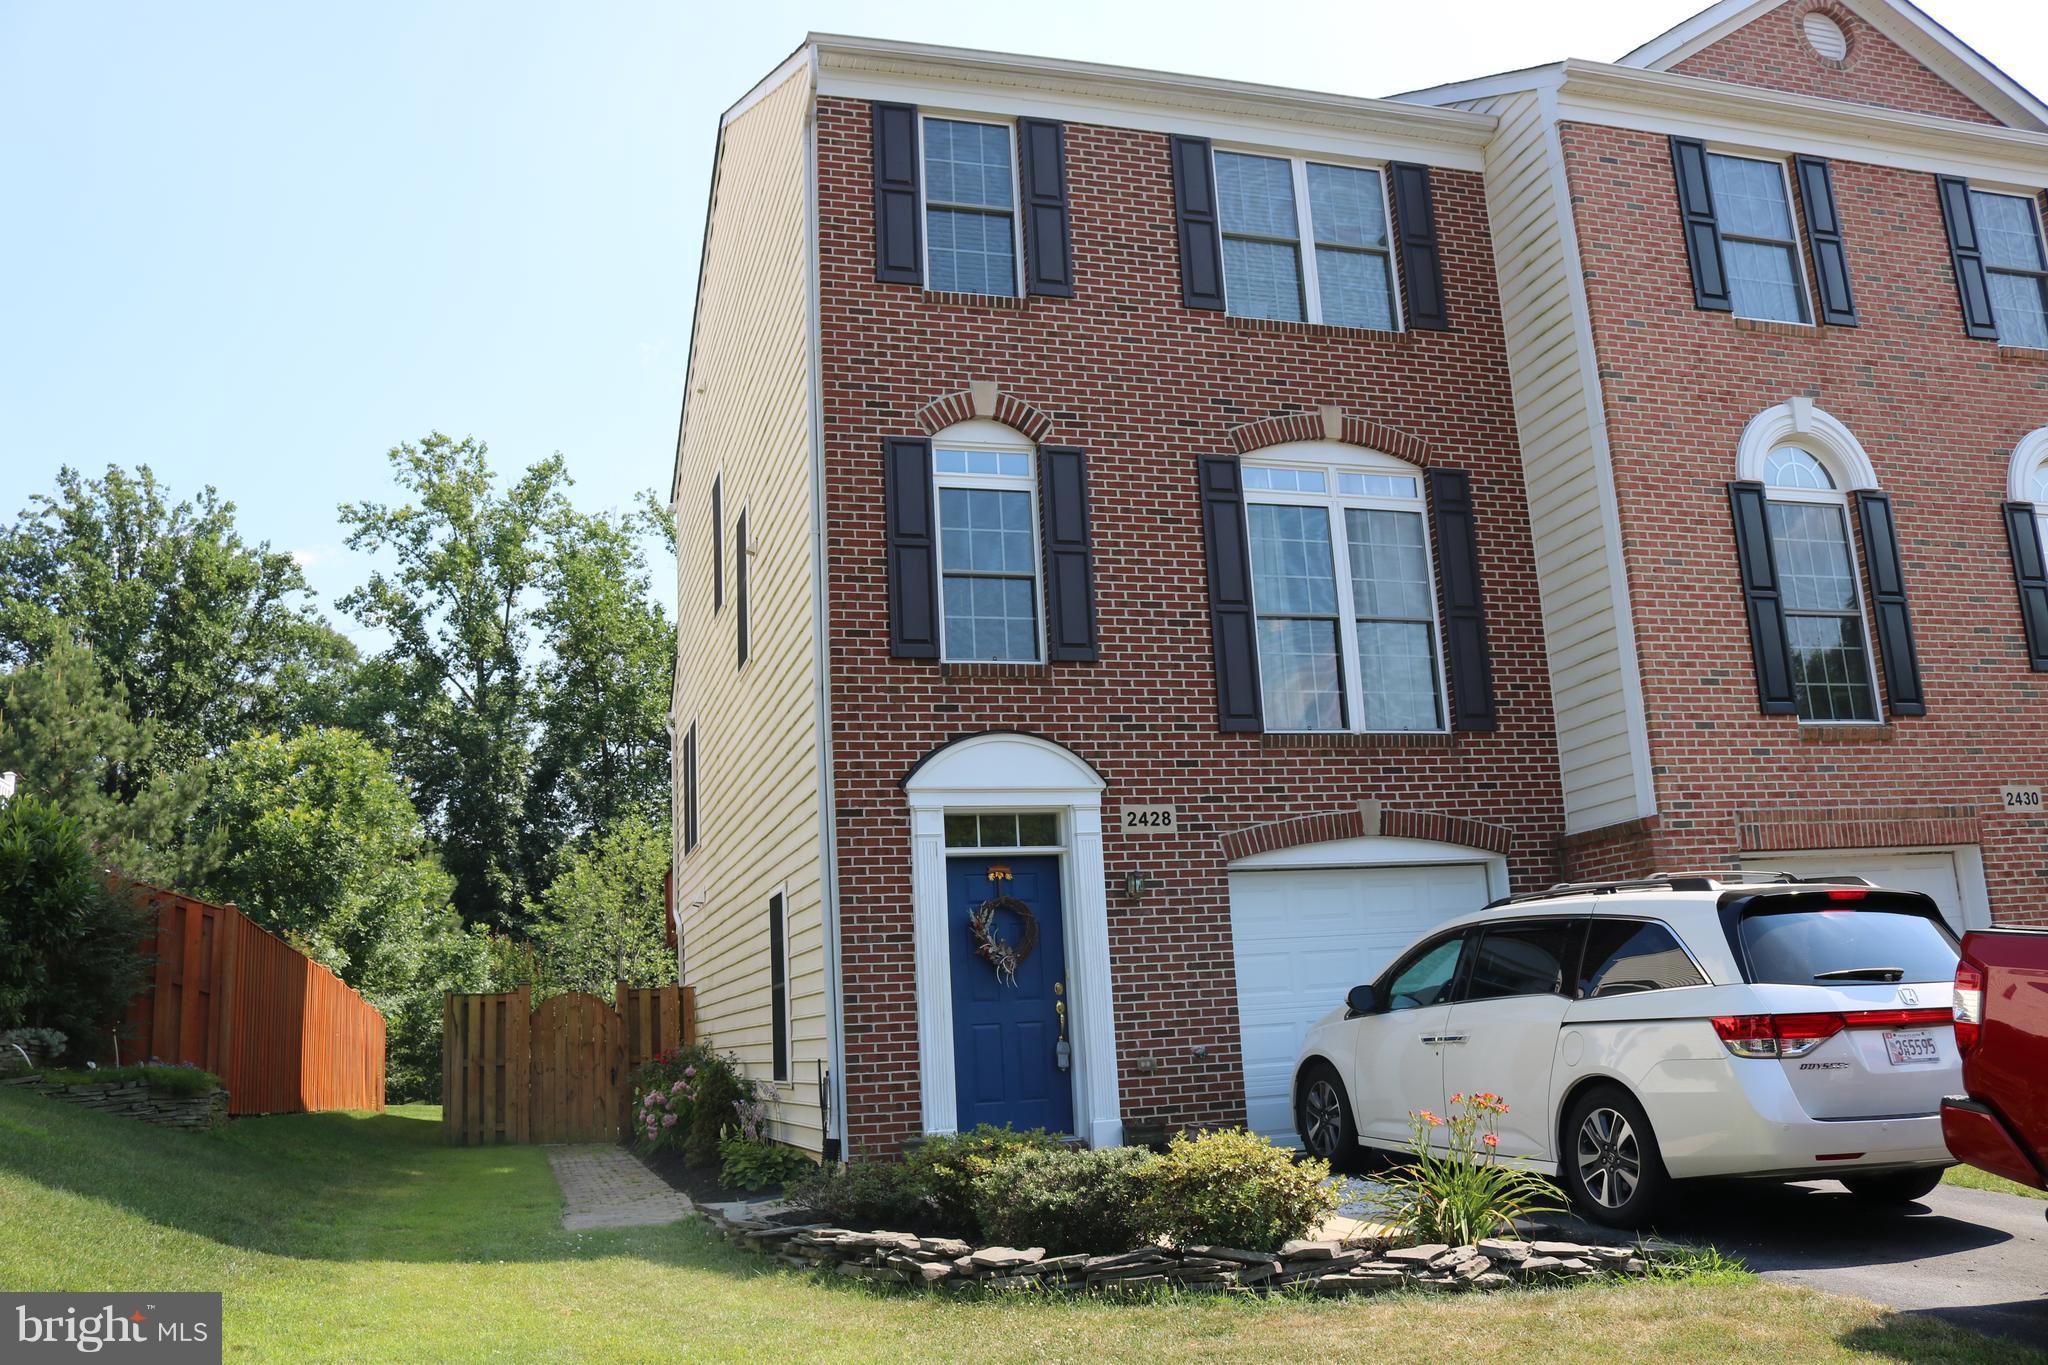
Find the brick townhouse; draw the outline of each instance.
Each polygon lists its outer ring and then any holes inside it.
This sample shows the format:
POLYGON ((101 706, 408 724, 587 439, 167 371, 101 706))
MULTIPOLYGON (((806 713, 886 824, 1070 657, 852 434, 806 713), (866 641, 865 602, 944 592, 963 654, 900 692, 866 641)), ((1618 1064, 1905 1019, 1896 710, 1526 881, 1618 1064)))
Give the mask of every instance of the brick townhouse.
POLYGON ((2048 763, 2048 580, 2030 503, 2048 494, 2048 375, 2037 197, 2048 176, 2048 118, 2035 100, 1909 5, 1721 4, 1613 65, 1575 62, 1380 101, 922 45, 815 36, 723 117, 673 491, 679 527, 675 923, 703 1034, 777 1087, 777 1135, 830 1156, 986 1122, 1049 1126, 1103 1145, 1187 1124, 1239 1122, 1289 1135, 1291 1063, 1305 1026, 1429 925, 1499 895, 1569 877, 1736 865, 1858 872, 1930 890, 1959 923, 2025 917, 2048 876, 2034 787, 2048 763))

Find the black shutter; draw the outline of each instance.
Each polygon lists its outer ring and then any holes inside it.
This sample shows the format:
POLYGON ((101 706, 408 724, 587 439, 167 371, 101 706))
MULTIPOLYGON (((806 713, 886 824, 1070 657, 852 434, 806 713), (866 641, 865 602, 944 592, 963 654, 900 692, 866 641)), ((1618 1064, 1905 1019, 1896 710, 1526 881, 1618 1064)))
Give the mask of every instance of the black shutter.
POLYGON ((1732 311, 1732 299, 1725 271, 1707 169, 1707 154, 1703 142, 1674 136, 1669 141, 1696 305, 1701 310, 1732 311))
POLYGON ((1855 326, 1859 323, 1851 288, 1840 219, 1835 203, 1829 163, 1824 159, 1807 155, 1794 158, 1801 202, 1815 273, 1821 323, 1834 326, 1855 326))
POLYGON ((739 664, 748 661, 748 650, 753 643, 748 638, 748 515, 742 507, 737 522, 733 522, 733 627, 739 638, 739 664))
POLYGON ((1018 129, 1027 293, 1071 298, 1073 291, 1070 231, 1063 125, 1053 121, 1019 118, 1018 129))
POLYGON ((1094 661, 1098 658, 1085 452, 1073 447, 1042 446, 1038 451, 1049 659, 1059 661, 1094 661))
POLYGON ((915 105, 876 102, 872 106, 876 279, 882 282, 921 284, 923 280, 922 226, 919 209, 918 113, 915 105))
POLYGON ((1781 594, 1771 544, 1764 486, 1760 482, 1739 481, 1728 484, 1745 607, 1751 636, 1753 659, 1762 714, 1797 715, 1797 704, 1781 594))
POLYGON ((939 654, 936 569, 936 532, 933 493, 931 441, 925 438, 884 438, 887 572, 891 654, 897 657, 936 658, 939 654))
POLYGON ((1461 731, 1490 731, 1498 728, 1475 530, 1475 520, 1467 473, 1458 469, 1434 468, 1426 471, 1442 588, 1445 649, 1452 702, 1452 728, 1461 731))
POLYGON ((683 819, 684 853, 692 851, 699 842, 699 799, 697 726, 693 721, 686 732, 682 754, 684 799, 683 819))
POLYGON ((1877 490, 1858 490, 1854 495, 1862 538, 1878 645, 1886 686, 1888 709, 1892 715, 1917 716, 1926 714, 1925 698, 1905 588, 1896 528, 1888 495, 1877 490))
POLYGON ((1936 176, 1939 202, 1951 252, 1953 267, 1967 335, 1973 338, 1995 340, 1997 332, 1966 179, 1952 176, 1936 176))
POLYGON ((1234 456, 1202 456, 1198 461, 1219 721, 1224 731, 1255 732, 1263 730, 1257 634, 1240 465, 1234 456))
POLYGON ((712 572, 714 614, 722 608, 724 595, 723 552, 722 484, 722 475, 714 478, 711 494, 711 528, 712 572))
POLYGON ((1225 306, 1220 238, 1209 140, 1175 135, 1169 139, 1178 232, 1183 302, 1189 308, 1222 310, 1225 306))
POLYGON ((2035 672, 2048 672, 2048 566, 2044 561, 2034 503, 2006 502, 2003 507, 2030 667, 2035 672))
POLYGON ((778 893, 770 897, 768 905, 768 924, 770 967, 771 1039, 771 1076, 777 1082, 790 1080, 790 1038, 788 1000, 788 946, 786 941, 784 896, 778 893))
POLYGON ((1448 323, 1429 171, 1425 166, 1397 163, 1390 166, 1400 260, 1401 282, 1406 304, 1405 322, 1411 329, 1446 330, 1448 323))

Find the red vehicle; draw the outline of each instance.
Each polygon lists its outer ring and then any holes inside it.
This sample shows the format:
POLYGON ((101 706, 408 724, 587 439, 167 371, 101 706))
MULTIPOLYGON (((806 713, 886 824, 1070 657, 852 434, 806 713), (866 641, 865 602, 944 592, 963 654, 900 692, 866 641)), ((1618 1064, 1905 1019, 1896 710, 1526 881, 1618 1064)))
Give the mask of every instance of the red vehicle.
POLYGON ((2034 1188, 2048 1188, 2048 930, 1971 931, 1964 939, 1957 969, 1953 1007, 1955 1040, 1962 1057, 1962 1076, 1967 1095, 1945 1099, 1941 1108, 1945 1142, 1957 1159, 2034 1188))

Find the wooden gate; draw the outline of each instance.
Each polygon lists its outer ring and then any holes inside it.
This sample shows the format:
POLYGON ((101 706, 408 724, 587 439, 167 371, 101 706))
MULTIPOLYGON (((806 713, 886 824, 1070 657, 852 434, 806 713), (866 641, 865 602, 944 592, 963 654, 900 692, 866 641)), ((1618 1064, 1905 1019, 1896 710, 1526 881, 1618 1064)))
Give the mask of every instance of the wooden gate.
POLYGON ((627 1088, 632 1069, 662 1052, 695 1040, 693 991, 675 986, 635 990, 619 985, 615 1005, 581 992, 555 996, 533 1009, 530 989, 487 995, 444 996, 444 1134, 449 1142, 467 1145, 534 1142, 615 1141, 622 1135, 630 1100, 627 1088))

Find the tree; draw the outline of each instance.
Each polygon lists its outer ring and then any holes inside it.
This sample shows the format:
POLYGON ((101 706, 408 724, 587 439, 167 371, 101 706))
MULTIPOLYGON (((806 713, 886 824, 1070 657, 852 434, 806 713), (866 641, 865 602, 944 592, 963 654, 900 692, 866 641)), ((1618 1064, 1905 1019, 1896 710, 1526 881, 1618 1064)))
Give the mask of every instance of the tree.
POLYGON ((400 505, 346 504, 339 510, 351 548, 383 552, 397 560, 393 574, 377 573, 340 603, 363 624, 390 632, 393 640, 364 673, 364 692, 377 716, 357 718, 388 733, 398 766, 407 775, 455 882, 455 903, 467 922, 514 928, 531 882, 522 832, 536 699, 528 656, 534 606, 546 569, 547 537, 566 510, 562 491, 568 480, 559 455, 540 461, 507 490, 498 490, 481 442, 436 433, 388 452, 395 479, 415 500, 400 505))
POLYGON ((64 1031, 73 1050, 94 1051, 102 1030, 111 1027, 140 989, 145 977, 141 946, 146 920, 132 903, 108 890, 81 827, 53 804, 32 794, 0 801, 0 944, 0 1030, 23 1025, 64 1031))
POLYGON ((552 535, 537 622, 547 651, 537 677, 539 735, 527 812, 529 835, 549 852, 591 831, 611 831, 632 819, 665 821, 669 798, 669 748, 667 725, 673 665, 673 632, 663 610, 652 598, 649 574, 639 537, 648 532, 645 513, 623 516, 564 515, 552 535))
POLYGON ((14 524, 0 529, 0 661, 16 667, 43 660, 66 639, 89 645, 106 690, 123 698, 132 717, 153 722, 145 747, 108 766, 101 777, 111 795, 131 801, 152 779, 214 752, 254 729, 295 727, 301 696, 332 690, 333 678, 351 665, 354 649, 310 609, 304 577, 289 555, 245 543, 236 529, 234 507, 208 486, 196 499, 173 502, 146 465, 130 472, 110 464, 103 478, 90 481, 68 466, 60 470, 54 495, 36 494, 14 524))
POLYGON ((139 879, 173 885, 192 870, 184 829, 203 787, 203 766, 155 774, 127 801, 114 794, 123 785, 117 774, 146 772, 158 744, 154 720, 131 718, 119 683, 109 690, 90 651, 60 634, 41 659, 0 676, 0 770, 18 772, 22 790, 50 801, 78 824, 101 865, 139 879))
POLYGON ((311 730, 288 739, 268 734, 238 742, 218 760, 199 820, 216 866, 204 889, 214 898, 234 903, 249 917, 333 971, 387 1016, 390 1087, 395 1095, 431 1094, 438 1085, 442 990, 479 990, 486 982, 488 945, 483 935, 465 927, 450 905, 451 880, 438 863, 417 812, 384 753, 360 735, 340 730, 311 730))
POLYGON ((609 997, 618 979, 640 988, 674 982, 675 958, 665 944, 663 884, 671 856, 667 821, 657 822, 635 813, 613 830, 567 852, 561 870, 533 907, 533 933, 543 994, 580 990, 609 997))

